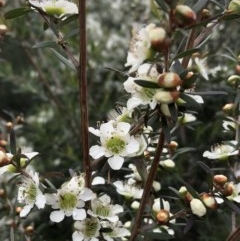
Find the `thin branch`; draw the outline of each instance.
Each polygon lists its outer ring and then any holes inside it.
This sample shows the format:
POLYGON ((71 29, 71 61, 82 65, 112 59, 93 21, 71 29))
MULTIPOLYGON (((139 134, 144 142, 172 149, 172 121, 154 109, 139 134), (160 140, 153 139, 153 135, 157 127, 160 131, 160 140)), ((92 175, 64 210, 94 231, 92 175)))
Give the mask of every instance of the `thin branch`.
POLYGON ((87 65, 86 34, 86 0, 79 0, 79 28, 80 36, 79 47, 80 51, 79 60, 78 72, 79 92, 80 97, 79 102, 80 111, 81 127, 81 142, 82 140, 81 146, 83 149, 83 159, 85 178, 85 183, 86 187, 91 188, 91 165, 89 155, 89 136, 88 129, 89 125, 88 120, 88 113, 87 92, 88 94, 87 85, 87 72, 86 74, 87 65))
POLYGON ((155 154, 153 162, 145 184, 143 193, 139 208, 137 214, 132 230, 131 235, 128 241, 134 241, 137 235, 138 235, 139 229, 144 211, 145 211, 147 201, 150 194, 150 192, 152 189, 152 185, 155 178, 159 163, 163 148, 164 144, 165 138, 163 133, 160 133, 159 139, 155 154))

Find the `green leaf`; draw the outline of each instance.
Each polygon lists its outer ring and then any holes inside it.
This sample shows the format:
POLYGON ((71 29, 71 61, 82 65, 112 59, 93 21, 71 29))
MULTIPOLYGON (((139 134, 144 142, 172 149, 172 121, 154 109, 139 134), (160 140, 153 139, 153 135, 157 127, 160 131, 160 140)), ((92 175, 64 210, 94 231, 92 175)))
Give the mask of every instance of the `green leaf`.
POLYGON ((155 0, 158 5, 161 9, 162 10, 166 12, 168 12, 169 11, 167 6, 165 2, 162 0, 155 0))
POLYGON ((163 117, 162 116, 161 121, 163 132, 165 136, 166 142, 169 143, 171 142, 171 136, 170 129, 169 129, 167 121, 165 117, 163 117))
POLYGON ((186 56, 192 55, 192 54, 200 51, 200 49, 198 48, 193 48, 195 49, 190 49, 186 51, 180 53, 174 56, 173 60, 185 57, 186 56))
POLYGON ((238 214, 240 214, 240 210, 238 206, 233 203, 233 201, 231 201, 223 196, 221 197, 224 199, 224 203, 228 206, 235 212, 238 214))
POLYGON ((180 199, 181 197, 178 190, 173 187, 168 187, 168 189, 169 189, 176 194, 176 197, 177 195, 180 199))
POLYGON ((72 15, 63 20, 64 21, 59 22, 59 27, 61 27, 70 23, 71 22, 72 22, 78 19, 78 14, 74 14, 76 15, 72 15))
POLYGON ((16 140, 16 138, 14 130, 11 130, 10 135, 10 150, 13 155, 17 153, 16 140))
POLYGON ((52 47, 57 46, 56 42, 54 41, 43 41, 45 42, 41 42, 36 44, 31 47, 33 48, 39 48, 52 47))
POLYGON ((183 184, 186 188, 189 193, 194 197, 192 198, 196 198, 199 199, 199 195, 198 194, 191 185, 186 182, 179 176, 178 178, 181 183, 183 183, 183 184))
POLYGON ((79 28, 75 28, 77 29, 74 29, 68 33, 64 35, 64 40, 68 39, 69 38, 79 34, 79 28))
POLYGON ((228 21, 231 20, 239 19, 240 18, 240 14, 231 14, 227 13, 221 17, 220 20, 228 21))
POLYGON ((204 171, 212 176, 213 176, 213 173, 209 166, 204 163, 205 162, 197 161, 197 165, 199 165, 204 171))
POLYGON ((146 237, 152 240, 167 240, 174 239, 174 236, 171 235, 167 233, 161 232, 152 232, 149 231, 141 233, 145 236, 143 237, 146 237))
POLYGON ((68 67, 73 70, 76 71, 76 69, 74 65, 67 59, 59 53, 54 49, 50 48, 51 50, 58 59, 68 67))
POLYGON ((173 160, 176 156, 186 153, 193 151, 196 151, 196 148, 190 147, 185 147, 181 148, 177 149, 177 150, 173 157, 172 156, 173 160))
POLYGON ((197 110, 201 110, 202 107, 201 106, 197 101, 190 96, 186 94, 182 93, 180 95, 180 99, 184 100, 186 102, 183 105, 190 109, 197 110))
POLYGON ((192 10, 196 13, 200 12, 203 8, 204 9, 209 0, 199 0, 192 8, 192 10))
POLYGON ((176 123, 178 119, 178 112, 176 106, 176 104, 174 103, 170 103, 172 104, 168 104, 169 109, 171 116, 172 119, 174 123, 176 123))
POLYGON ((4 16, 7 19, 11 19, 19 17, 28 13, 29 12, 33 11, 32 9, 24 7, 20 8, 19 8, 11 10, 5 13, 4 16))
POLYGON ((158 88, 159 90, 160 86, 156 83, 151 81, 143 80, 137 79, 139 80, 134 80, 135 83, 145 88, 156 88, 154 89, 158 88))

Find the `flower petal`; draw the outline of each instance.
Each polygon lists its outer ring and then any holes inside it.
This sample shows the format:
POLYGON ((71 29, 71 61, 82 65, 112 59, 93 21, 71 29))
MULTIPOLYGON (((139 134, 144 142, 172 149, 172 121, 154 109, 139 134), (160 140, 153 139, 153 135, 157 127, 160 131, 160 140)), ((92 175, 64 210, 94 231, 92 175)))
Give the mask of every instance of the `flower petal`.
POLYGON ((46 203, 46 198, 42 193, 40 190, 39 193, 36 198, 36 203, 35 201, 36 206, 40 209, 44 208, 44 207, 46 203))
POLYGON ((95 145, 96 146, 92 146, 89 151, 89 154, 95 159, 100 158, 100 157, 105 155, 105 148, 101 146, 95 145))
POLYGON ((33 207, 33 204, 27 204, 29 205, 25 205, 22 209, 20 213, 20 217, 26 217, 33 207))
POLYGON ((129 154, 131 154, 139 151, 140 145, 138 141, 132 137, 130 141, 126 146, 126 149, 129 154))
POLYGON ((115 170, 119 170, 122 166, 124 161, 124 158, 119 156, 116 156, 115 154, 115 156, 108 158, 108 163, 111 168, 111 169, 115 170))
POLYGON ((83 209, 74 209, 72 215, 74 220, 84 220, 86 217, 86 211, 83 209))
POLYGON ((53 222, 57 222, 57 223, 61 222, 64 218, 65 215, 63 211, 61 210, 57 211, 53 211, 50 215, 50 220, 53 222))
POLYGON ((72 240, 75 241, 80 241, 84 239, 84 237, 83 233, 79 232, 80 231, 75 231, 72 235, 72 240))

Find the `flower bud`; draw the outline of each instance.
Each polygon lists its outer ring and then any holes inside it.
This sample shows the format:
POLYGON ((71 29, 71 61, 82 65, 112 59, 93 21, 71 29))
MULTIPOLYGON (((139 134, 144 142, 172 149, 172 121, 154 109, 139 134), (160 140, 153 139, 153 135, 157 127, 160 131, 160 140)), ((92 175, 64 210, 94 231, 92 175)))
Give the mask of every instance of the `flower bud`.
POLYGON ((5 190, 2 188, 0 190, 0 198, 5 198, 6 194, 5 190))
POLYGON ((5 35, 7 33, 8 29, 6 25, 4 24, 0 24, 0 35, 5 35))
POLYGON ((166 72, 164 73, 159 75, 158 79, 158 83, 160 87, 167 88, 174 88, 181 84, 182 81, 181 80, 178 74, 171 72, 166 72))
POLYGON ((150 40, 151 44, 152 47, 158 51, 162 51, 167 48, 167 47, 169 44, 169 40, 167 36, 167 34, 164 28, 158 27, 155 28, 150 30, 149 33, 150 40))
POLYGON ((131 208, 135 210, 139 209, 140 203, 137 201, 133 201, 131 205, 131 208))
POLYGON ((22 207, 18 207, 20 206, 16 207, 15 211, 18 215, 22 210, 22 207))
POLYGON ((193 198, 192 196, 187 190, 185 186, 182 186, 179 190, 180 197, 184 199, 185 201, 185 202, 189 203, 193 198))
POLYGON ((216 184, 223 185, 228 181, 228 178, 224 175, 220 174, 218 175, 214 175, 213 180, 216 184))
POLYGON ((229 4, 228 8, 228 12, 231 13, 236 14, 240 14, 240 0, 232 0, 229 4))
POLYGON ((237 64, 235 67, 235 72, 238 74, 240 74, 240 64, 237 64))
POLYGON ((227 103, 229 104, 225 104, 222 109, 222 110, 225 114, 230 116, 233 115, 236 107, 234 103, 227 103))
POLYGON ((171 150, 171 151, 175 151, 178 147, 178 143, 175 141, 171 141, 168 145, 167 143, 167 148, 171 150))
POLYGON ((210 18, 211 16, 211 15, 208 9, 203 9, 202 12, 201 20, 204 21, 202 20, 206 20, 210 18))
POLYGON ((24 233, 28 235, 32 235, 34 233, 34 229, 33 226, 30 225, 26 227, 25 226, 24 233))
POLYGON ((174 102, 178 99, 180 94, 179 91, 176 90, 172 91, 160 90, 154 95, 156 96, 154 96, 157 101, 162 104, 169 104, 174 102))
POLYGON ((152 186, 155 192, 157 192, 161 190, 161 186, 160 182, 156 181, 153 181, 153 182, 152 186))
POLYGON ((227 82, 231 85, 234 86, 240 83, 240 76, 238 75, 232 75, 228 78, 227 82))
POLYGON ((173 12, 173 20, 176 26, 182 28, 190 26, 194 24, 195 24, 197 18, 196 14, 189 6, 185 5, 177 5, 173 12))
POLYGON ((2 139, 1 141, 0 139, 0 147, 5 148, 6 148, 7 144, 8 144, 7 141, 2 139))
POLYGON ((234 184, 232 182, 229 182, 225 183, 222 190, 219 191, 225 196, 231 196, 233 194, 234 190, 234 184))
POLYGON ((161 161, 158 163, 163 167, 168 170, 171 169, 175 168, 175 164, 173 160, 169 159, 161 161))
POLYGON ((7 122, 5 125, 7 132, 10 132, 11 131, 13 127, 13 123, 11 122, 7 122))
POLYGON ((168 211, 164 209, 162 209, 159 211, 158 212, 156 216, 156 220, 157 218, 158 222, 163 223, 167 223, 169 221, 170 215, 168 211))
POLYGON ((0 0, 0 8, 5 6, 5 2, 6 4, 5 0, 0 0))
POLYGON ((215 210, 217 207, 217 203, 215 199, 212 195, 207 193, 203 193, 202 195, 201 193, 201 199, 206 206, 210 209, 215 210))
POLYGON ((198 200, 200 199, 193 198, 190 203, 190 207, 192 211, 192 213, 200 217, 204 216, 205 215, 207 211, 206 208, 202 202, 203 201, 198 200))
POLYGON ((9 157, 8 157, 4 151, 0 150, 0 167, 2 167, 8 165, 11 161, 9 157))

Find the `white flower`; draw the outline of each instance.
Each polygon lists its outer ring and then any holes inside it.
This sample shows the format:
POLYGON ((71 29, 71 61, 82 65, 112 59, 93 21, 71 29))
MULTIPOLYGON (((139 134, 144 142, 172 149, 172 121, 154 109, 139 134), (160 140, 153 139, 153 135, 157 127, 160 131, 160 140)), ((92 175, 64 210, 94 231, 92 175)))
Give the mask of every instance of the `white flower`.
POLYGON ((207 211, 206 208, 202 202, 203 201, 198 200, 200 199, 193 198, 190 203, 190 208, 191 206, 192 213, 200 217, 204 216, 205 215, 207 211))
POLYGON ((72 216, 74 220, 82 220, 86 218, 86 212, 83 208, 85 205, 85 201, 87 201, 91 200, 94 196, 94 195, 91 190, 82 186, 82 183, 77 176, 74 176, 70 181, 63 184, 61 188, 57 190, 57 193, 51 194, 45 194, 45 195, 47 199, 47 204, 52 206, 53 209, 59 209, 55 211, 53 211, 50 215, 50 220, 54 222, 60 222, 64 219, 65 215, 68 216, 72 216))
POLYGON ((126 67, 132 66, 129 70, 130 73, 136 71, 139 66, 146 60, 151 58, 153 56, 153 52, 151 48, 151 43, 150 39, 149 32, 151 29, 155 28, 155 24, 150 24, 146 26, 135 32, 133 32, 133 37, 130 44, 130 48, 127 57, 127 63, 125 64, 125 68, 126 67))
POLYGON ((122 239, 127 236, 130 236, 130 234, 129 230, 124 227, 123 226, 121 222, 119 221, 113 223, 107 222, 109 221, 106 221, 102 222, 102 227, 105 228, 112 230, 109 232, 104 232, 102 233, 105 241, 112 241, 117 239, 115 238, 122 238, 122 239))
POLYGON ((123 183, 123 181, 116 181, 112 184, 116 187, 116 191, 121 195, 122 195, 127 198, 140 199, 142 198, 143 191, 144 190, 137 187, 137 186, 133 184, 134 185, 126 184, 128 183, 123 183))
POLYGON ((99 220, 97 218, 93 217, 89 218, 87 218, 82 221, 78 221, 74 223, 74 228, 77 230, 73 233, 72 238, 72 240, 75 241, 83 241, 81 240, 88 241, 96 241, 100 239, 96 238, 99 236, 100 224, 99 220))
POLYGON ((113 119, 117 121, 118 122, 126 122, 131 123, 132 119, 132 114, 133 110, 129 110, 125 107, 117 107, 117 108, 111 111, 110 112, 108 116, 110 120, 113 119))
POLYGON ((237 141, 229 141, 228 144, 218 144, 214 146, 211 147, 211 153, 210 151, 206 151, 203 153, 203 157, 205 157, 211 159, 227 160, 228 158, 228 156, 236 155, 238 154, 238 150, 236 150, 235 146, 237 145, 237 141))
POLYGON ((158 199, 154 199, 154 202, 152 208, 153 212, 156 213, 163 209, 169 212, 170 212, 170 206, 169 202, 164 200, 164 199, 156 198, 158 199))
POLYGON ((94 217, 98 217, 102 219, 106 219, 110 221, 110 222, 114 222, 118 221, 119 217, 118 216, 119 213, 123 212, 123 207, 117 204, 113 205, 112 203, 111 205, 111 198, 107 195, 105 194, 101 196, 101 197, 93 199, 91 203, 92 205, 92 210, 88 210, 88 214, 94 217))
POLYGON ((124 157, 130 156, 130 155, 138 152, 140 147, 139 142, 132 136, 130 136, 129 132, 131 125, 125 122, 120 122, 110 121, 105 123, 100 126, 100 131, 93 128, 89 128, 90 132, 100 137, 101 146, 97 145, 90 147, 90 155, 95 159, 102 157, 100 156, 105 156, 108 158, 108 162, 110 166, 113 170, 119 170, 122 166, 124 161, 124 157))
POLYGON ((41 1, 37 0, 29 0, 29 3, 35 7, 40 8, 45 12, 50 15, 54 15, 60 17, 61 17, 68 14, 77 14, 78 12, 78 8, 76 4, 68 1, 66 0, 43 0, 41 1))
POLYGON ((222 125, 224 129, 224 131, 229 131, 233 129, 236 129, 236 123, 234 119, 235 118, 229 117, 228 116, 226 120, 223 120, 223 124, 222 125))
POLYGON ((152 82, 157 83, 158 77, 158 73, 156 69, 156 66, 149 64, 146 63, 138 67, 136 78, 130 77, 124 82, 124 87, 127 92, 131 94, 131 98, 127 101, 127 107, 130 111, 131 110, 140 105, 149 105, 151 109, 155 108, 157 104, 157 100, 154 97, 157 92, 157 89, 151 88, 146 88, 139 85, 134 82, 134 81, 138 79, 152 82))
POLYGON ((30 170, 27 174, 27 176, 23 176, 23 182, 19 188, 18 191, 18 202, 26 205, 23 208, 20 213, 20 217, 24 217, 28 215, 28 214, 34 206, 35 205, 40 209, 44 208, 46 201, 46 199, 42 192, 39 188, 39 177, 37 173, 30 170))

